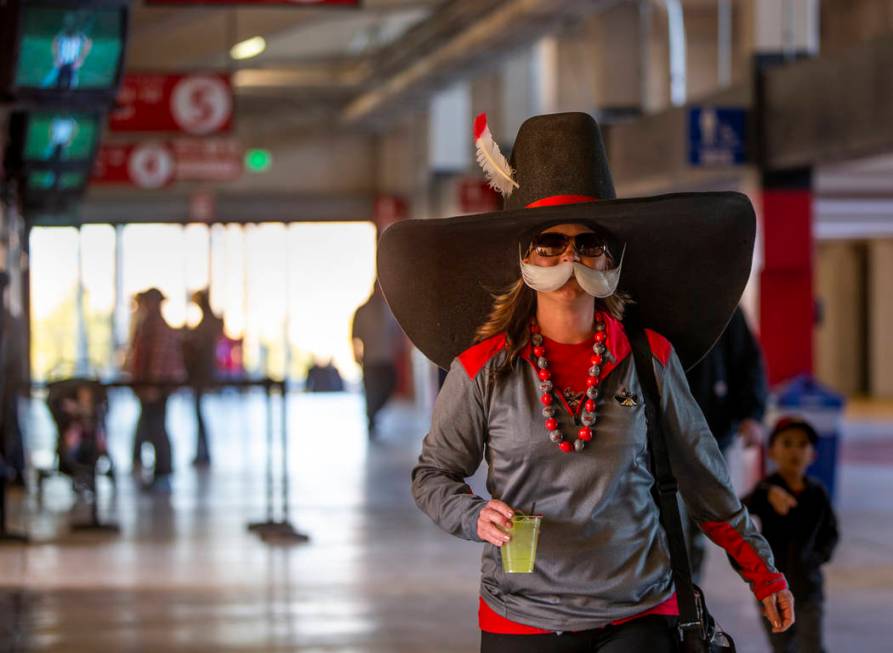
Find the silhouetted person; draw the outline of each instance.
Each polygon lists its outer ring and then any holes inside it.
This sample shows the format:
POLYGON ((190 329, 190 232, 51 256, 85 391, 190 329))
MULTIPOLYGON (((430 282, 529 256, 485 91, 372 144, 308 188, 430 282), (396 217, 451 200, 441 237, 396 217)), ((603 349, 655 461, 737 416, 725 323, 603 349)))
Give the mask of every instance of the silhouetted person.
POLYGON ((178 332, 169 326, 162 316, 161 307, 164 296, 158 289, 153 288, 139 294, 136 321, 125 367, 136 383, 161 384, 161 387, 137 386, 136 393, 140 400, 141 408, 135 440, 134 463, 137 467, 141 465, 140 450, 142 442, 149 442, 155 450, 155 462, 153 479, 150 489, 163 492, 170 491, 170 475, 172 471, 171 443, 166 427, 166 406, 171 389, 163 385, 182 382, 185 377, 183 365, 181 343, 178 332))
POLYGON ((342 392, 344 388, 343 380, 338 370, 334 365, 330 357, 328 360, 321 364, 315 361, 313 365, 308 369, 305 385, 305 391, 310 392, 342 392))
POLYGON ((352 333, 355 360, 362 366, 366 406, 368 432, 370 437, 374 437, 376 428, 376 416, 394 392, 397 380, 396 362, 401 354, 402 346, 402 333, 387 304, 377 282, 373 293, 367 302, 358 308, 353 318, 352 333))
MULTIPOLYGON (((724 455, 738 435, 746 446, 756 446, 762 442, 763 434, 762 420, 766 410, 767 382, 761 349, 749 326, 740 305, 735 311, 725 331, 706 357, 686 373, 692 395, 702 410, 711 431, 724 455)), ((689 520, 689 549, 693 576, 697 583, 704 558, 704 536, 693 521, 689 520)))
POLYGON ((204 395, 217 379, 217 345, 223 333, 223 320, 214 314, 210 304, 208 290, 199 290, 192 295, 191 301, 197 305, 202 312, 202 319, 195 328, 188 330, 184 348, 184 355, 189 381, 192 387, 197 428, 197 441, 196 452, 193 464, 197 466, 206 466, 210 464, 210 454, 208 442, 208 433, 201 406, 204 395))

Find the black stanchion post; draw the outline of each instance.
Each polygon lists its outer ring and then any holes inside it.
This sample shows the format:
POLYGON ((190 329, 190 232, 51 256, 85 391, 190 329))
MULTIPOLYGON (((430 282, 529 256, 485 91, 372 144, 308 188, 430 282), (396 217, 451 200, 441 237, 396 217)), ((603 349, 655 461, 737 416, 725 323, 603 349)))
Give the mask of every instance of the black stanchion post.
POLYGON ((297 531, 290 522, 288 515, 289 510, 288 497, 289 490, 288 473, 288 461, 287 440, 288 436, 287 421, 287 398, 285 382, 276 383, 268 379, 265 385, 267 397, 267 522, 249 524, 248 528, 259 535, 264 541, 278 543, 298 543, 308 541, 308 536, 297 531), (279 386, 281 390, 281 449, 280 454, 282 458, 281 466, 282 506, 282 518, 279 522, 274 518, 273 501, 274 491, 272 454, 274 439, 273 433, 274 425, 272 390, 273 385, 279 386))
POLYGON ((265 530, 269 530, 275 526, 274 511, 273 446, 274 446, 272 382, 268 379, 263 384, 265 395, 265 420, 266 424, 265 433, 265 457, 266 468, 265 475, 266 521, 249 523, 248 530, 260 533, 265 530))
POLYGON ((280 417, 281 418, 280 431, 281 452, 282 458, 281 464, 282 482, 282 514, 284 522, 289 522, 290 518, 289 499, 290 488, 289 483, 288 432, 288 420, 286 383, 283 381, 280 387, 281 400, 280 417))
POLYGON ((26 534, 7 531, 6 516, 6 502, 7 470, 4 462, 0 460, 0 543, 19 543, 21 544, 29 542, 29 538, 26 534))
POLYGON ((290 492, 289 475, 289 461, 288 448, 289 432, 287 383, 284 379, 280 385, 281 406, 280 410, 281 426, 280 433, 282 464, 282 509, 283 525, 287 533, 287 537, 294 542, 305 542, 309 540, 309 536, 296 530, 292 525, 290 521, 289 496, 290 492))
POLYGON ((72 524, 70 528, 74 531, 88 531, 97 532, 116 533, 120 532, 120 528, 118 524, 114 522, 101 522, 99 516, 99 498, 97 490, 96 466, 94 461, 90 474, 90 480, 89 489, 91 496, 91 517, 89 522, 80 524, 72 524))

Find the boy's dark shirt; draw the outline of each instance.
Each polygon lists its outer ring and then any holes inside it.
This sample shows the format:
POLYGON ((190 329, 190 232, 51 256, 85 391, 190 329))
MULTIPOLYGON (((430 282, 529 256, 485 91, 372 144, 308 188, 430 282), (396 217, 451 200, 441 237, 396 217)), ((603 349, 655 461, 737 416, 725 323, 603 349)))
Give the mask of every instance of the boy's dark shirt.
POLYGON ((829 561, 839 538, 836 518, 825 488, 818 482, 808 477, 804 479, 806 488, 800 493, 794 493, 777 472, 767 477, 742 501, 751 513, 760 517, 762 524, 762 533, 771 546, 777 567, 785 576, 794 595, 798 600, 823 599, 823 578, 820 566, 829 561), (784 516, 777 513, 768 501, 768 490, 770 485, 777 485, 796 498, 797 505, 784 516))

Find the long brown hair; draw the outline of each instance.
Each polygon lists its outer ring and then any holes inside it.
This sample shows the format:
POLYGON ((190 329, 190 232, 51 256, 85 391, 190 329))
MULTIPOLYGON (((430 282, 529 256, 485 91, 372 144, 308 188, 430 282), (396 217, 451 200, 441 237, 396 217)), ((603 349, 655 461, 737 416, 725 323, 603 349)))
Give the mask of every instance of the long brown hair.
MULTIPOLYGON (((527 344, 529 337, 529 323, 536 310, 536 292, 525 284, 521 277, 502 292, 494 293, 492 307, 487 319, 476 331, 475 342, 479 342, 501 333, 506 333, 506 346, 507 356, 497 369, 498 373, 507 373, 527 344)), ((608 298, 594 300, 596 310, 605 311, 618 320, 622 320, 626 306, 632 301, 626 294, 616 293, 608 298)))

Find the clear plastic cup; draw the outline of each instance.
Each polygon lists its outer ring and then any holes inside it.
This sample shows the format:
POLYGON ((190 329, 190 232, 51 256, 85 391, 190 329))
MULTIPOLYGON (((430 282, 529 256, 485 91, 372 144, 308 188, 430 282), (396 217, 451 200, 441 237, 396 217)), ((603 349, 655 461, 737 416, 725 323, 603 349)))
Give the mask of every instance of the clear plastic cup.
POLYGON ((515 514, 512 518, 512 528, 508 533, 511 537, 510 541, 502 545, 501 550, 503 569, 504 573, 529 573, 533 571, 541 525, 542 515, 527 515, 515 514))

